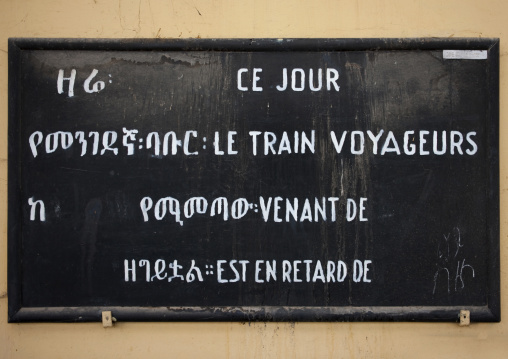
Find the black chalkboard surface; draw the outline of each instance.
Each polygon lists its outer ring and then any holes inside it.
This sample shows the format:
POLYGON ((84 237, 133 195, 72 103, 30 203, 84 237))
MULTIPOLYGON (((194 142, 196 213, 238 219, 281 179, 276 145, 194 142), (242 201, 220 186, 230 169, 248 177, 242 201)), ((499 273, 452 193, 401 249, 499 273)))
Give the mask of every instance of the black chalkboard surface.
POLYGON ((457 321, 460 309, 469 310, 473 321, 499 321, 499 147, 498 143, 499 47, 498 39, 381 39, 195 40, 106 40, 10 39, 9 44, 9 204, 8 281, 9 321, 100 321, 102 311, 111 310, 118 320, 270 320, 335 321, 340 320, 457 321))

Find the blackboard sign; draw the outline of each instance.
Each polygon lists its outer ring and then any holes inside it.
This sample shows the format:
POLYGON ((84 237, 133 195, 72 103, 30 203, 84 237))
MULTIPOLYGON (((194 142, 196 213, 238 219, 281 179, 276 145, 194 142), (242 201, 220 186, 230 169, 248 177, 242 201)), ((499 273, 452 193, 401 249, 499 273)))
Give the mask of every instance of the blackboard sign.
POLYGON ((11 39, 9 43, 9 321, 100 321, 102 311, 111 310, 117 320, 284 320, 327 321, 348 320, 457 321, 460 310, 470 310, 472 321, 499 321, 499 147, 498 143, 499 45, 497 39, 417 39, 171 40, 101 40, 11 39))

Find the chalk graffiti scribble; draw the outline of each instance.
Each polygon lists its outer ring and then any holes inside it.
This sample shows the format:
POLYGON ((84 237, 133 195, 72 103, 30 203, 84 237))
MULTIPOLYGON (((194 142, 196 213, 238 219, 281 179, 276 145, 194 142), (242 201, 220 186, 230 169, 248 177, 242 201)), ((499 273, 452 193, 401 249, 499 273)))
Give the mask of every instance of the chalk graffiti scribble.
POLYGON ((463 290, 465 286, 464 276, 468 273, 474 278, 475 274, 474 268, 470 265, 465 263, 466 259, 461 257, 461 249, 465 246, 462 242, 460 230, 458 227, 454 227, 451 233, 443 234, 443 239, 439 241, 437 252, 438 262, 436 263, 437 267, 433 280, 433 294, 435 294, 438 282, 439 279, 444 276, 447 286, 447 291, 449 295, 451 293, 450 284, 453 280, 453 289, 455 292, 463 290), (457 264, 455 267, 455 261, 457 264))

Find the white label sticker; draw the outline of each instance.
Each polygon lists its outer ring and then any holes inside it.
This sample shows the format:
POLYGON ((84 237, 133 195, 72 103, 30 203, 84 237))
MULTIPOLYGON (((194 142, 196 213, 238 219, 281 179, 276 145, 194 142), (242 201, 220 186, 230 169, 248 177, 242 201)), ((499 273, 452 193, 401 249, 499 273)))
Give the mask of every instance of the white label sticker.
POLYGON ((443 50, 443 59, 462 59, 479 60, 483 60, 487 59, 487 50, 443 50))

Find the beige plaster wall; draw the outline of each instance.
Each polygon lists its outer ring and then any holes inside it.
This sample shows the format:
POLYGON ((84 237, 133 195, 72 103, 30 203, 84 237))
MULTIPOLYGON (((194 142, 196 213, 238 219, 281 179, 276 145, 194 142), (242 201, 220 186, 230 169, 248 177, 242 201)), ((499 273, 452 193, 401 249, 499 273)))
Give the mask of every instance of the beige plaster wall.
POLYGON ((246 357, 273 358, 508 358, 508 217, 507 195, 508 187, 508 137, 506 121, 508 116, 508 62, 504 42, 508 35, 508 2, 501 0, 259 0, 253 1, 231 0, 72 0, 0 0, 0 358, 242 358, 246 357), (7 324, 7 37, 160 38, 309 37, 430 37, 501 37, 501 117, 500 135, 501 143, 501 280, 503 322, 499 324, 474 324, 469 327, 460 327, 455 324, 404 323, 260 323, 252 324, 230 323, 118 323, 114 328, 104 329, 100 323, 74 324, 7 324))

